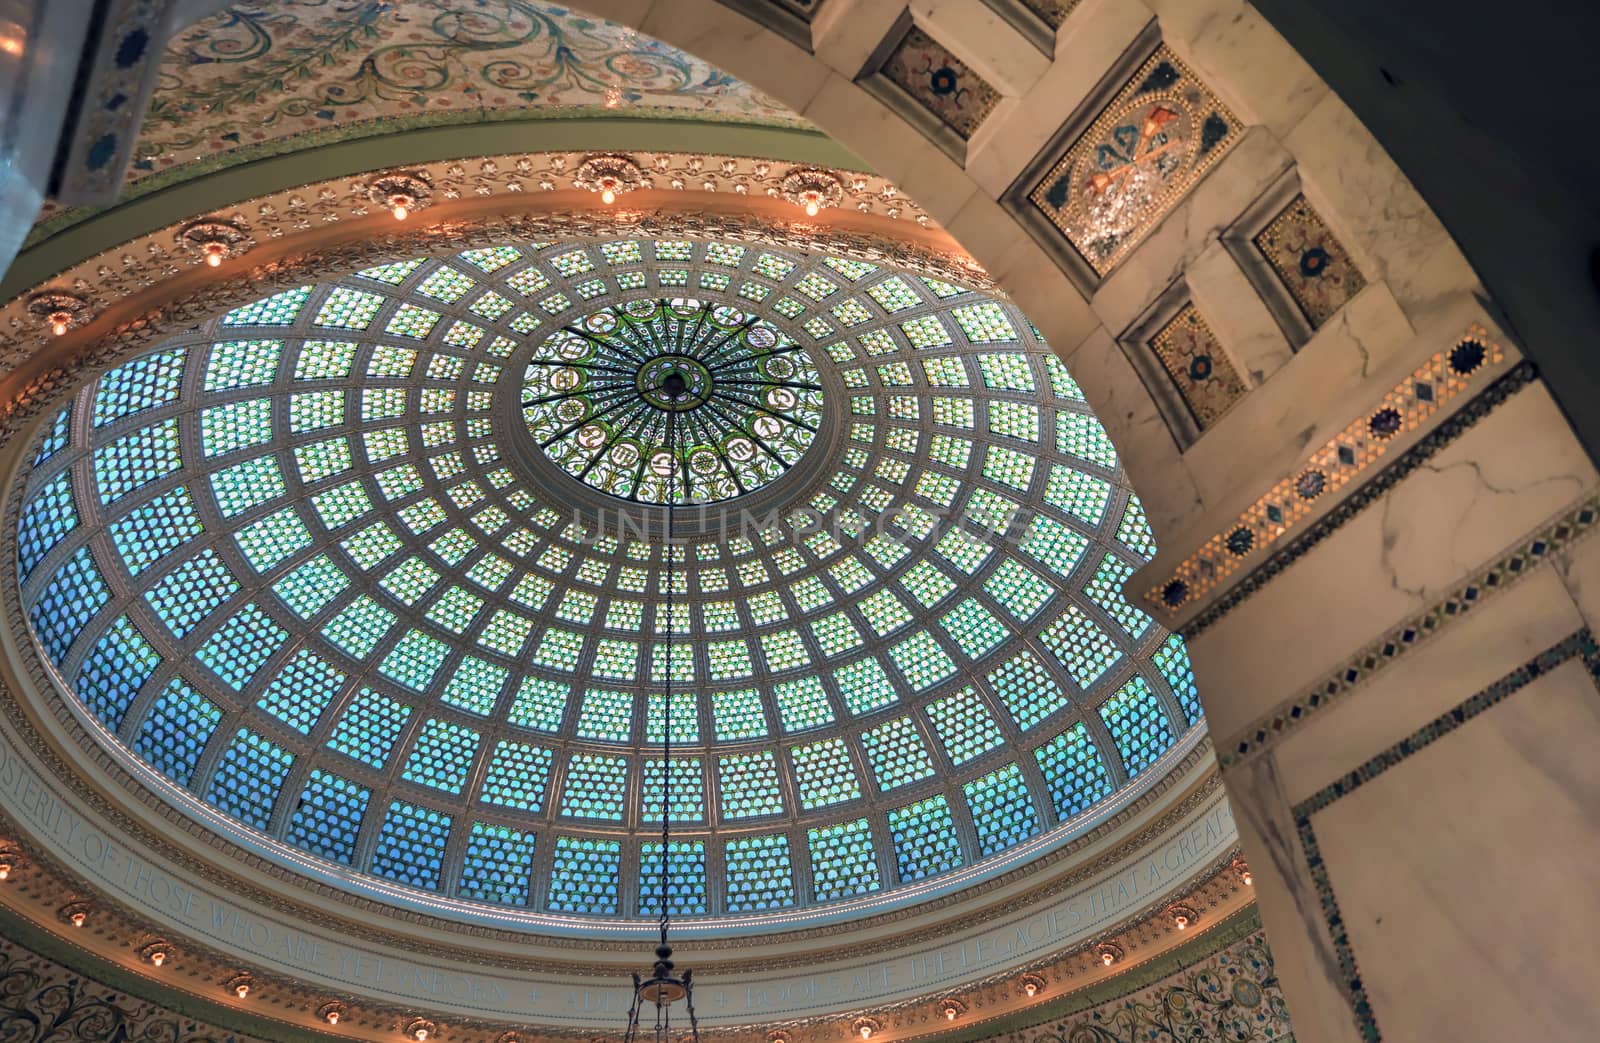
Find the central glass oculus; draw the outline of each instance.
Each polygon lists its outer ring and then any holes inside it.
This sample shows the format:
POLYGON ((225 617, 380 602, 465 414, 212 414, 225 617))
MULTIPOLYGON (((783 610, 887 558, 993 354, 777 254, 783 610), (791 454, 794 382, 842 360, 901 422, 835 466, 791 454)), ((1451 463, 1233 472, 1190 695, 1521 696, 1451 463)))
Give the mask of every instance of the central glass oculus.
POLYGON ((662 505, 672 488, 674 503, 711 503, 743 495, 766 486, 798 462, 813 443, 822 421, 822 388, 816 368, 806 350, 768 322, 733 307, 685 299, 645 300, 596 311, 552 334, 536 347, 523 375, 522 406, 525 425, 545 455, 560 468, 592 488, 626 500, 662 505))

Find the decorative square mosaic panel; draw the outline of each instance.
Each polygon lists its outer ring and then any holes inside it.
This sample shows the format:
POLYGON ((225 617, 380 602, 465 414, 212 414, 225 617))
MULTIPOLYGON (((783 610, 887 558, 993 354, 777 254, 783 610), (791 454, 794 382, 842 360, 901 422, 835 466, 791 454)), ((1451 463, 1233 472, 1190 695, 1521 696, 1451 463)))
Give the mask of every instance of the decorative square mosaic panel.
POLYGON ((1071 12, 1078 6, 1079 0, 1021 0, 1023 6, 1036 15, 1052 29, 1059 29, 1071 12))
POLYGON ((1345 250, 1302 194, 1296 198, 1253 239, 1253 243, 1266 259, 1313 327, 1317 329, 1365 286, 1365 280, 1345 250))
POLYGON ((1243 125, 1190 70, 1164 45, 1149 58, 1029 195, 1029 199, 1058 228, 1097 274, 1103 277, 1166 215, 1209 168, 1237 141, 1243 125))
POLYGON ((964 139, 968 139, 1000 100, 999 92, 919 27, 912 26, 881 68, 881 73, 910 94, 921 104, 964 139))
POLYGON ((1247 389, 1207 324, 1192 303, 1187 305, 1150 340, 1149 345, 1161 362, 1201 430, 1209 428, 1247 389))

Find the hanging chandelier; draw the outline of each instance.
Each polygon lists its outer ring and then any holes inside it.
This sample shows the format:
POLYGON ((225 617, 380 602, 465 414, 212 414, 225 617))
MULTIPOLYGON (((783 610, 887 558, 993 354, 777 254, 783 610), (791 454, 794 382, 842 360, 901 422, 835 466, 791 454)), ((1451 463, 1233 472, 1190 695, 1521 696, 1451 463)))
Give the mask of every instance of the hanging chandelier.
POLYGON ((653 1043, 677 1043, 672 1036, 672 1006, 682 999, 689 1021, 687 1041, 698 1043, 699 1037, 692 993, 692 971, 676 971, 668 938, 670 918, 670 844, 672 708, 675 558, 673 551, 673 525, 676 481, 680 464, 676 451, 676 418, 684 403, 692 400, 689 380, 678 368, 670 365, 659 370, 660 377, 654 393, 667 416, 667 453, 670 469, 667 477, 664 558, 666 621, 663 637, 665 662, 661 794, 661 857, 659 881, 659 940, 650 977, 642 980, 638 973, 633 974, 633 994, 624 1043, 634 1043, 641 1039, 653 1039, 653 1043), (653 1006, 654 1014, 653 1036, 644 1021, 653 1006))

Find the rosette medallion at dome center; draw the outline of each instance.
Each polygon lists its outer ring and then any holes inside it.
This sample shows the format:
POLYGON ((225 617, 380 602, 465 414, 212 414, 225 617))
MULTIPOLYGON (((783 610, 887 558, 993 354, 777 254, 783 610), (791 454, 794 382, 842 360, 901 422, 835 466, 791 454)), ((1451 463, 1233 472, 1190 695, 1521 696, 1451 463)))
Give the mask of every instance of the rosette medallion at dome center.
POLYGON ((650 503, 680 503, 708 503, 731 499, 767 486, 799 461, 812 444, 822 423, 822 391, 818 374, 808 353, 774 326, 735 308, 692 300, 639 300, 597 311, 554 332, 537 347, 525 370, 522 404, 525 423, 545 455, 564 471, 595 489, 626 500, 650 503), (668 429, 677 430, 669 446, 668 429))

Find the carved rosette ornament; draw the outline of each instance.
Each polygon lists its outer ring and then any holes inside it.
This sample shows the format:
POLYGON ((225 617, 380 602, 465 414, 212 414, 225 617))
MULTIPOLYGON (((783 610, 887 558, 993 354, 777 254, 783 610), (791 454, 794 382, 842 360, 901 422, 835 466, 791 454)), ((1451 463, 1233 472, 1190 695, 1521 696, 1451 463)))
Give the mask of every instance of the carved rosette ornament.
POLYGON ((89 306, 88 300, 77 294, 62 290, 46 290, 33 294, 27 301, 27 312, 35 319, 49 324, 52 332, 57 336, 64 335, 73 323, 89 306))
POLYGON ((1123 959, 1125 952, 1121 946, 1111 942, 1102 942, 1095 947, 1095 953, 1103 966, 1109 967, 1123 959))
POLYGON ((1182 931, 1193 925, 1198 920, 1198 914, 1193 907, 1182 903, 1176 903, 1166 908, 1166 914, 1177 930, 1182 931))
POLYGON ((244 227, 236 222, 224 219, 207 219, 188 223, 179 232, 176 238, 180 246, 194 254, 211 267, 219 267, 223 261, 244 254, 253 243, 244 227))
POLYGON ((1017 980, 1019 990, 1028 998, 1033 998, 1044 992, 1046 985, 1045 980, 1037 974, 1031 973, 1024 973, 1017 980))
POLYGON ((432 181, 429 174, 422 170, 392 171, 377 175, 371 180, 368 190, 368 197, 374 203, 388 208, 397 220, 403 220, 412 212, 428 205, 432 192, 432 181))
POLYGON ((852 1033, 861 1040, 866 1040, 883 1029, 883 1022, 876 1018, 869 1016, 861 1016, 851 1022, 852 1033))
POLYGON ((253 977, 246 973, 238 973, 227 979, 223 984, 224 989, 231 993, 240 1000, 247 999, 255 983, 253 977))
POLYGON ((806 167, 793 169, 785 175, 780 184, 780 190, 784 198, 791 203, 804 209, 808 217, 816 217, 822 209, 838 206, 844 197, 844 185, 833 172, 820 168, 806 167))
POLYGON ((609 205, 614 202, 620 194, 638 189, 651 187, 644 171, 632 157, 622 154, 608 153, 587 156, 578 166, 573 177, 573 183, 576 188, 599 193, 603 202, 609 205))
POLYGON ((404 1027, 404 1036, 419 1043, 424 1043, 437 1035, 438 1027, 433 1021, 420 1017, 409 1020, 404 1027))
POLYGON ((1253 886, 1253 878, 1247 860, 1240 854, 1234 857, 1230 863, 1231 867, 1245 886, 1253 886))
POLYGON ((941 1016, 947 1021, 955 1021, 969 1010, 968 1005, 960 999, 955 997, 947 997, 938 1002, 938 1006, 941 1016))
POLYGON ((318 1007, 316 1011, 317 1017, 330 1025, 338 1025, 347 1013, 347 1008, 343 1003, 336 1001, 329 1001, 318 1007))

